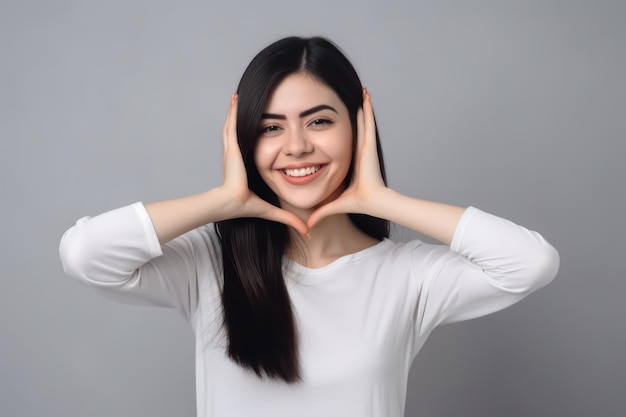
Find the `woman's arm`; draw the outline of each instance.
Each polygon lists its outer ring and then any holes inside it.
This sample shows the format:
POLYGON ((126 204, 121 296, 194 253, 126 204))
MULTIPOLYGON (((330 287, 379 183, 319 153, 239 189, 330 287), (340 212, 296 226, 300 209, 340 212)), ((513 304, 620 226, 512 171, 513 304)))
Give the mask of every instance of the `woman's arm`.
MULTIPOLYGON (((456 206, 409 197, 392 190, 385 185, 381 175, 376 146, 375 122, 369 93, 364 90, 364 105, 357 118, 357 128, 358 134, 353 177, 350 185, 339 198, 321 207, 310 216, 307 225, 311 228, 323 217, 338 213, 358 213, 386 219, 436 239, 452 247, 455 252, 460 253, 486 270, 507 270, 506 265, 489 264, 481 260, 505 259, 508 255, 512 258, 524 254, 529 254, 520 257, 521 262, 534 263, 533 258, 550 260, 539 264, 550 264, 547 268, 552 272, 554 264, 558 265, 558 256, 552 247, 538 235, 504 219, 486 223, 495 226, 485 230, 472 228, 475 243, 472 248, 485 251, 486 257, 474 256, 470 253, 465 253, 466 246, 457 243, 468 240, 463 237, 467 231, 467 220, 459 227, 461 219, 465 217, 466 210, 456 206)), ((530 275, 543 275, 542 271, 530 275)))
POLYGON ((66 231, 60 242, 59 252, 64 271, 69 276, 96 289, 103 295, 125 303, 172 307, 178 309, 185 317, 190 318, 195 311, 197 300, 197 287, 196 278, 198 265, 208 268, 217 254, 217 250, 198 252, 195 248, 207 248, 213 239, 206 233, 195 233, 182 236, 164 246, 160 245, 148 214, 141 202, 112 210, 93 217, 85 217, 78 220, 75 225, 66 231))
POLYGON ((379 195, 371 206, 369 214, 376 217, 384 218, 394 223, 398 224, 439 240, 447 245, 451 245, 459 221, 465 212, 464 208, 437 202, 423 200, 406 196, 386 187, 379 195))
POLYGON ((164 244, 177 237, 189 231, 206 224, 236 217, 241 205, 229 199, 223 189, 218 187, 203 193, 165 201, 149 203, 145 205, 160 243, 164 244))
POLYGON ((428 245, 416 246, 413 258, 413 270, 417 272, 416 281, 420 283, 420 294, 417 311, 416 324, 419 336, 429 332, 437 325, 480 317, 509 307, 550 282, 555 277, 559 267, 559 254, 539 233, 529 230, 510 221, 470 207, 464 213, 455 232, 450 251, 442 251, 433 265, 431 256, 425 255, 428 245))
POLYGON ((64 234, 60 244, 60 255, 65 273, 85 283, 99 287, 118 298, 122 296, 133 302, 174 306, 190 314, 195 298, 197 269, 219 264, 222 260, 201 258, 219 253, 219 246, 214 235, 206 232, 186 233, 209 223, 239 217, 258 217, 281 222, 293 227, 303 234, 307 233, 306 225, 295 215, 265 202, 248 189, 246 173, 236 137, 237 97, 233 96, 223 133, 224 149, 224 181, 222 185, 209 191, 186 197, 144 205, 138 203, 95 216, 82 218, 64 234), (213 250, 205 251, 209 245, 213 250))

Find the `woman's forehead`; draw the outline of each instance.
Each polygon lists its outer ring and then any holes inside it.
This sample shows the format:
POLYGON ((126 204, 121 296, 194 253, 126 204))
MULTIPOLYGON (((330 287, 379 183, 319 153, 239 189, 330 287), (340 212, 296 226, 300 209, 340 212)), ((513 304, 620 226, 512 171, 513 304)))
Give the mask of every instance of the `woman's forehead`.
POLYGON ((283 114, 287 116, 296 115, 308 109, 321 104, 326 104, 336 108, 339 106, 345 107, 336 93, 328 86, 313 76, 305 73, 296 73, 288 76, 278 84, 270 96, 267 103, 265 111, 269 113, 283 114))

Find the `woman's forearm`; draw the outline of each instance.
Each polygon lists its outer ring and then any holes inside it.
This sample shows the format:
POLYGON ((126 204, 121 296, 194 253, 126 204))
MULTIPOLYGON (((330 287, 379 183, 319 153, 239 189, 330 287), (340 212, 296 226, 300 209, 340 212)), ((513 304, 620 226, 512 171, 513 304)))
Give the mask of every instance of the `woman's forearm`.
POLYGON ((372 212, 368 214, 385 219, 436 239, 450 246, 459 221, 465 210, 461 207, 409 197, 390 189, 385 189, 384 194, 378 197, 372 212))
POLYGON ((219 187, 205 192, 189 196, 146 204, 145 206, 161 244, 165 243, 191 230, 206 224, 231 218, 236 210, 231 199, 227 199, 219 187))

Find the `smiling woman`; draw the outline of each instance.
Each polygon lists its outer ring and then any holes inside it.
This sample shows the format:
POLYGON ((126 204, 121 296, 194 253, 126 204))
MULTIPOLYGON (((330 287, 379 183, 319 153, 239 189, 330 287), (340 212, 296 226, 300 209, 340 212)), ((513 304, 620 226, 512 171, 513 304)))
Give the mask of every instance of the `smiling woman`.
POLYGON ((508 307, 549 282, 559 269, 558 253, 537 233, 472 207, 467 209, 405 196, 386 186, 380 142, 369 92, 364 90, 353 67, 335 45, 324 39, 290 37, 268 46, 250 62, 232 99, 224 129, 224 179, 221 186, 195 195, 146 205, 137 203, 96 216, 81 218, 62 238, 60 252, 66 273, 124 302, 175 307, 189 320, 196 337, 197 408, 199 416, 356 416, 399 417, 403 415, 410 364, 437 325, 478 317, 508 307), (388 238, 390 221, 440 240, 443 246, 420 242, 394 243, 388 238))
MULTIPOLYGON (((256 56, 243 74, 225 131, 226 138, 233 142, 231 149, 241 148, 250 190, 291 216, 295 215, 303 226, 316 208, 336 199, 348 186, 356 140, 357 115, 363 104, 363 87, 352 65, 332 43, 320 38, 309 39, 287 38, 270 45, 256 56), (305 177, 307 169, 314 173, 305 177)), ((238 218, 217 222, 216 227, 222 240, 224 272, 224 300, 225 324, 229 337, 229 354, 237 362, 252 369, 259 375, 277 376, 289 382, 301 379, 296 329, 283 274, 282 259, 285 254, 302 264, 320 266, 342 256, 368 247, 388 236, 388 221, 361 214, 342 214, 328 218, 315 228, 305 231, 312 238, 304 241, 288 231, 284 224, 268 221, 262 218, 238 218), (336 232, 342 232, 344 239, 337 239, 336 232)), ((382 158, 377 169, 380 175, 382 164, 382 158)))

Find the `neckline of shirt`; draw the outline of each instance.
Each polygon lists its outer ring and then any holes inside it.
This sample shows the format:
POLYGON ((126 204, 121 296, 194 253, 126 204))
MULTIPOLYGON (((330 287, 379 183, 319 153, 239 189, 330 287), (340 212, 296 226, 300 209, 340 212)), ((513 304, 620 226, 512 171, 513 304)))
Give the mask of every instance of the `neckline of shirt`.
POLYGON ((339 268, 351 263, 361 260, 366 257, 382 251, 394 242, 387 238, 383 238, 383 240, 369 247, 353 253, 345 255, 323 266, 315 268, 305 266, 298 263, 285 256, 284 259, 285 264, 288 273, 292 272, 298 274, 298 280, 304 279, 307 277, 319 277, 330 273, 339 268))

